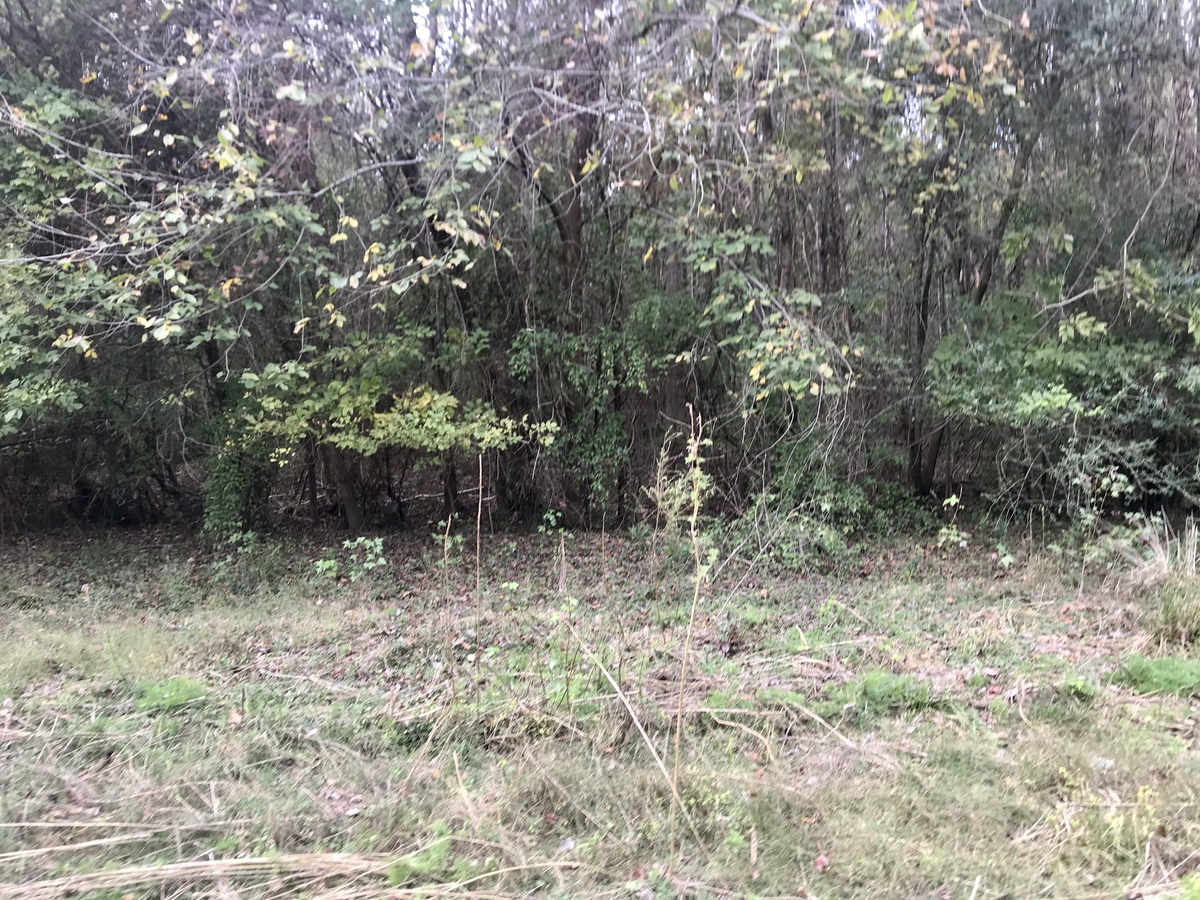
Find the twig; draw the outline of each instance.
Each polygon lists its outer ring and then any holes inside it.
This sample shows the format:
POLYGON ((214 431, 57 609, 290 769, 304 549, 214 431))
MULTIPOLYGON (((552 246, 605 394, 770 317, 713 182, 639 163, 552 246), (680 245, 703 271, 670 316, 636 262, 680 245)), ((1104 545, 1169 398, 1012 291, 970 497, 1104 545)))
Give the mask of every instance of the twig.
POLYGON ((70 852, 83 849, 129 843, 150 838, 163 829, 138 832, 117 836, 97 839, 71 844, 60 845, 15 851, 0 854, 0 865, 11 862, 59 852, 70 852))
POLYGON ((769 740, 763 735, 743 723, 720 718, 714 710, 704 710, 714 721, 723 726, 727 727, 740 729, 755 738, 761 743, 767 754, 769 759, 773 764, 775 761, 775 755, 771 747, 769 740))

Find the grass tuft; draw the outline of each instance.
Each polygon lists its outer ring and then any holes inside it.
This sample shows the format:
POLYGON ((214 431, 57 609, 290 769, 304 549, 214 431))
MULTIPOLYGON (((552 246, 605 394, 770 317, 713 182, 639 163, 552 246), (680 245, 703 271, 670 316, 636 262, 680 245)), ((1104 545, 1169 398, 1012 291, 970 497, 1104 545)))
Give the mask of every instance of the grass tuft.
POLYGON ((1132 688, 1140 694, 1159 694, 1175 696, 1200 696, 1200 659, 1175 657, 1149 658, 1136 654, 1127 658, 1122 666, 1113 674, 1114 681, 1132 688))
POLYGON ((1176 533, 1164 516, 1147 520, 1135 544, 1125 546, 1125 555, 1131 564, 1130 580, 1147 599, 1150 607, 1148 611, 1149 628, 1159 640, 1187 645, 1200 635, 1200 531, 1195 520, 1189 517, 1180 533, 1176 533))

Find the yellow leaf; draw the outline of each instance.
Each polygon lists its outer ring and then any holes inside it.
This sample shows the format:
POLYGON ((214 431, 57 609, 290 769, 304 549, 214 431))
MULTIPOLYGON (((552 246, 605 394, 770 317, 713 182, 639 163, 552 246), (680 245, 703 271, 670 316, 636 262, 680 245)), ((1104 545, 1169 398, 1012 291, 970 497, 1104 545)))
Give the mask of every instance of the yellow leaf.
POLYGON ((330 239, 329 243, 332 245, 336 244, 340 242, 348 240, 348 235, 342 232, 340 232, 333 235, 330 239))
POLYGON ((656 249, 654 244, 651 244, 648 248, 643 257, 643 262, 644 264, 649 261, 656 249))
POLYGON ((309 317, 304 317, 296 322, 293 331, 294 334, 298 333, 303 330, 306 325, 310 319, 309 317))
POLYGON ((348 215, 343 215, 339 220, 339 224, 353 229, 358 227, 358 219, 348 215))

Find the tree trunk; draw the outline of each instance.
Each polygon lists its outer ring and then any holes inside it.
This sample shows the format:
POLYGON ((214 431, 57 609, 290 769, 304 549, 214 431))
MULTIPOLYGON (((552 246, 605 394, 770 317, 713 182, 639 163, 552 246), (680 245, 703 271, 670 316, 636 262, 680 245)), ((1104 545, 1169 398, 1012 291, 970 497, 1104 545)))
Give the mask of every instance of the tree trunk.
POLYGON ((443 511, 446 521, 463 510, 459 500, 459 492, 456 465, 453 455, 448 455, 443 462, 443 488, 444 498, 443 511))
POLYGON ((361 532, 364 522, 364 514, 354 490, 354 475, 347 459, 347 452, 333 445, 324 445, 324 453, 327 467, 337 492, 338 501, 348 529, 354 533, 361 532))
POLYGON ((919 423, 914 426, 912 443, 910 445, 910 481, 915 494, 921 497, 927 497, 933 489, 937 466, 946 429, 946 423, 942 422, 928 434, 921 436, 919 423))
POLYGON ((310 439, 308 443, 308 460, 306 468, 306 487, 310 516, 312 522, 317 522, 319 518, 319 508, 317 486, 317 472, 318 456, 314 442, 310 439))
POLYGON ((818 222, 819 244, 818 262, 822 292, 832 292, 840 290, 847 285, 849 273, 840 146, 840 119, 837 103, 833 102, 828 109, 829 125, 826 136, 826 158, 829 166, 820 195, 820 214, 818 222))
POLYGON ((911 393, 908 405, 908 422, 907 435, 909 455, 909 475, 911 488, 919 496, 927 496, 932 488, 945 427, 944 422, 929 432, 925 414, 925 368, 924 361, 928 339, 932 287, 936 258, 933 236, 935 225, 930 220, 926 225, 918 267, 920 275, 920 291, 917 309, 915 339, 913 348, 911 393))

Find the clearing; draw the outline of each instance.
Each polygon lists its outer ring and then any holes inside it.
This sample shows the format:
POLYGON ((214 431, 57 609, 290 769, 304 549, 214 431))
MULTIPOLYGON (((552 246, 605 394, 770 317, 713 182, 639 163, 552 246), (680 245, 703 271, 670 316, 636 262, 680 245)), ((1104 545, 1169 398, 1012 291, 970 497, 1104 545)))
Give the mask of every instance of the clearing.
POLYGON ((1135 603, 1049 553, 1020 558, 1006 571, 982 555, 948 558, 918 548, 878 550, 838 578, 728 563, 702 589, 688 651, 692 591, 687 549, 668 552, 625 536, 486 537, 478 573, 473 543, 402 536, 350 552, 281 541, 215 557, 192 538, 158 534, 47 537, 8 545, 0 575, 0 898, 322 898, 328 900, 441 896, 971 898, 1200 896, 1189 872, 1200 867, 1200 661, 1150 641, 1135 603))

